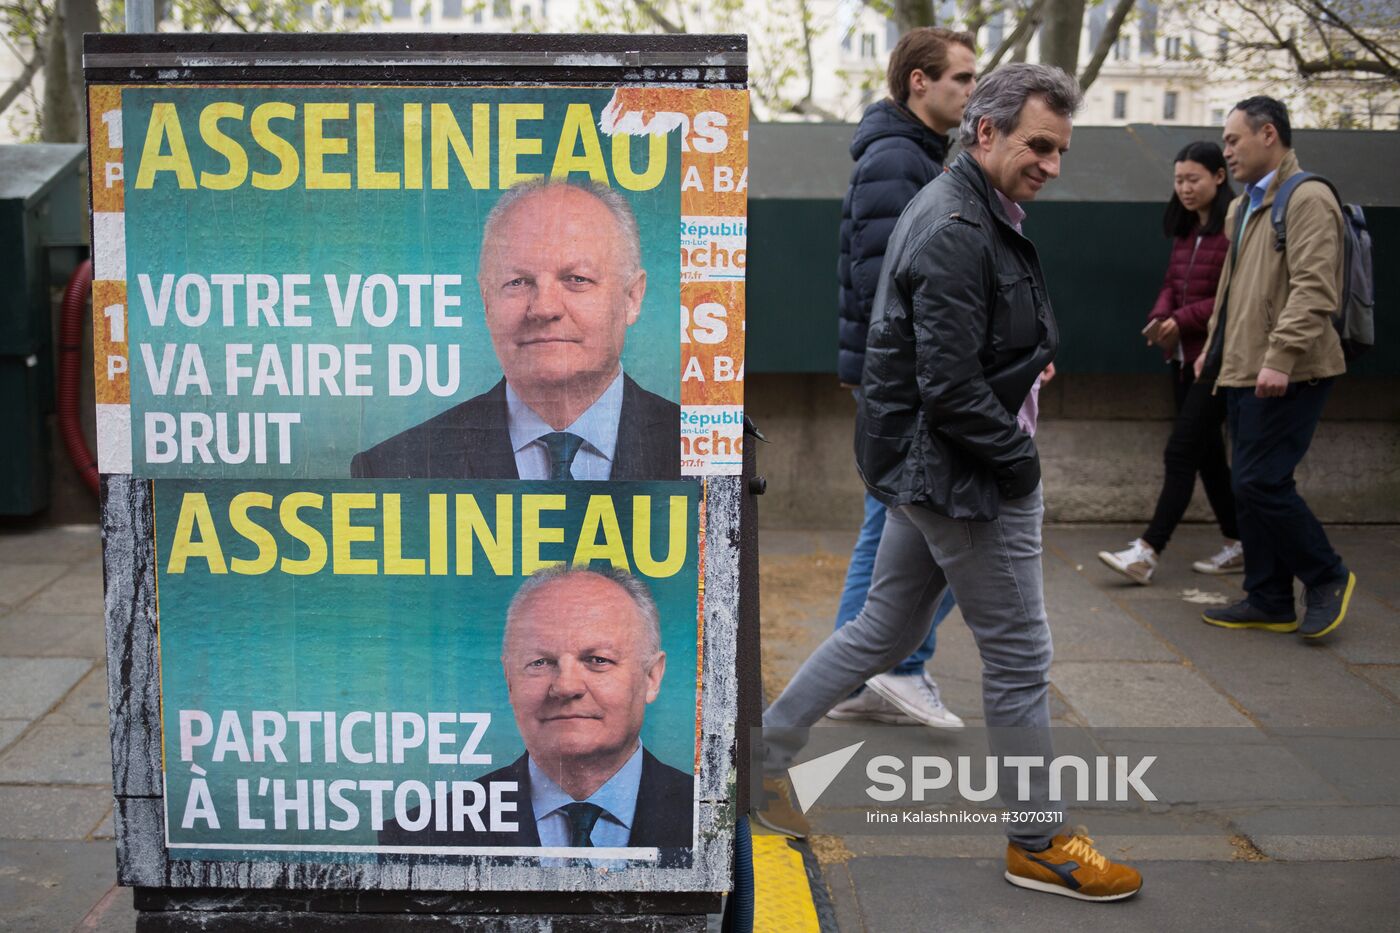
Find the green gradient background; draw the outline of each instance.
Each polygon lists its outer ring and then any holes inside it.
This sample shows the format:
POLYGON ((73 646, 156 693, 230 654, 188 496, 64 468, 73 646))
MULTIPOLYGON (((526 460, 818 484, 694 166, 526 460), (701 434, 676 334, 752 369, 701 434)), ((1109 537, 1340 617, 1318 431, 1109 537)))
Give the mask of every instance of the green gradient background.
MULTIPOLYGON (((376 104, 376 163, 381 172, 402 168, 402 108, 405 101, 424 104, 424 185, 430 185, 429 104, 447 101, 471 143, 471 103, 543 103, 545 119, 519 123, 518 136, 543 137, 543 153, 518 157, 518 171, 549 174, 566 105, 585 101, 597 116, 612 97, 611 89, 272 87, 176 88, 123 90, 122 103, 125 167, 125 217, 134 475, 152 477, 254 477, 343 478, 354 454, 491 387, 501 374, 489 341, 474 277, 481 223, 497 198, 496 119, 492 110, 491 190, 473 190, 449 153, 449 189, 307 191, 302 177, 286 191, 263 191, 246 184, 231 191, 181 190, 173 172, 161 171, 148 191, 135 188, 153 102, 175 102, 195 172, 224 173, 228 162, 201 142, 198 113, 211 101, 232 101, 245 105, 245 121, 223 120, 218 125, 248 151, 250 173, 277 171, 277 159, 252 142, 247 123, 253 108, 266 101, 349 103, 351 120, 326 122, 325 136, 350 136, 347 155, 326 156, 325 170, 355 174, 355 104, 376 104), (210 324, 196 331, 178 323, 172 310, 164 328, 150 326, 137 276, 149 273, 157 290, 162 273, 309 274, 312 328, 224 327, 218 321, 218 288, 210 324), (253 397, 223 395, 224 343, 374 343, 373 397, 253 397), (291 464, 145 464, 144 411, 300 411, 291 464), (335 326, 322 276, 337 273, 342 289, 349 274, 461 274, 461 327, 435 331, 406 326, 406 297, 401 295, 399 320, 385 328, 335 326), (462 385, 456 397, 438 398, 424 390, 412 397, 389 398, 383 347, 389 343, 424 344, 462 344, 462 385), (159 361, 161 344, 197 342, 203 351, 215 395, 153 396, 137 344, 151 342, 159 361)), ((654 190, 624 193, 638 219, 648 286, 640 319, 628 332, 623 368, 645 388, 678 403, 680 390, 680 134, 668 137, 666 174, 654 190)), ((274 131, 302 151, 301 106, 295 121, 274 120, 274 131)), ((631 145, 633 170, 646 166, 646 140, 638 137, 631 145)), ((600 134, 603 155, 611 177, 611 143, 600 134)))
MULTIPOLYGON (((449 498, 449 576, 335 576, 327 569, 312 576, 209 574, 207 560, 194 557, 181 574, 166 574, 183 493, 202 492, 208 497, 225 559, 255 557, 256 547, 228 526, 228 502, 241 491, 270 493, 277 504, 289 492, 308 491, 326 496, 324 510, 301 509, 300 516, 330 540, 330 494, 344 491, 401 494, 404 557, 426 557, 428 493, 473 493, 490 523, 497 493, 567 495, 567 510, 546 513, 542 525, 564 528, 564 544, 542 544, 541 559, 570 560, 589 495, 613 496, 630 561, 634 496, 651 495, 653 557, 664 557, 671 495, 687 497, 686 559, 674 577, 645 578, 660 611, 667 666, 659 698, 648 707, 642 741, 659 759, 684 771, 693 772, 696 744, 698 484, 690 482, 606 483, 399 481, 262 482, 161 480, 154 483, 168 833, 172 842, 374 845, 365 793, 350 795, 361 807, 361 824, 352 831, 273 831, 237 830, 235 779, 275 778, 425 780, 469 780, 507 764, 524 752, 510 709, 498 655, 506 605, 519 585, 519 499, 515 502, 515 576, 497 577, 477 549, 473 577, 455 577, 455 527, 449 498), (181 708, 210 712, 216 727, 223 709, 239 711, 247 732, 251 710, 336 710, 339 720, 349 711, 490 712, 494 718, 478 751, 493 755, 490 766, 428 765, 426 745, 410 750, 403 765, 326 764, 211 762, 212 743, 195 750, 195 763, 205 768, 222 824, 220 831, 179 829, 193 775, 189 763, 179 761, 178 715, 181 708)), ((306 547, 282 531, 274 512, 253 508, 251 518, 275 535, 279 556, 306 557, 306 547)), ((173 858, 230 858, 220 850, 171 849, 173 858)), ((378 528, 374 544, 354 544, 354 557, 382 557, 378 528)), ((295 860, 294 854, 239 850, 237 857, 295 860)), ((377 524, 378 512, 353 512, 356 525, 377 524)), ((284 748, 295 759, 297 729, 290 725, 284 748)), ((363 748, 371 730, 363 725, 355 730, 357 747, 363 748)), ((320 726, 312 726, 313 751, 320 757, 320 726)), ((354 855, 328 854, 317 858, 356 860, 354 855)))

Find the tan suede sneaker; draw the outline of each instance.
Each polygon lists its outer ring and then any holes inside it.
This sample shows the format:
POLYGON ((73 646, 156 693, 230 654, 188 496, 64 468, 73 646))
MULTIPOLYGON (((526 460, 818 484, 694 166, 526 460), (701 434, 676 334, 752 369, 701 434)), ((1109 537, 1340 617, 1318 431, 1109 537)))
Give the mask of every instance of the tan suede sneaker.
POLYGON ((1093 848, 1093 841, 1078 829, 1073 835, 1055 835, 1051 846, 1043 852, 1031 852, 1014 844, 1008 844, 1006 879, 1017 886, 1087 901, 1112 901, 1130 898, 1142 888, 1142 879, 1140 873, 1129 866, 1113 863, 1093 848))
POLYGON ((755 832, 766 832, 802 839, 811 832, 810 824, 803 814, 793 805, 790 782, 784 777, 765 777, 762 782, 764 800, 753 807, 750 814, 755 832))

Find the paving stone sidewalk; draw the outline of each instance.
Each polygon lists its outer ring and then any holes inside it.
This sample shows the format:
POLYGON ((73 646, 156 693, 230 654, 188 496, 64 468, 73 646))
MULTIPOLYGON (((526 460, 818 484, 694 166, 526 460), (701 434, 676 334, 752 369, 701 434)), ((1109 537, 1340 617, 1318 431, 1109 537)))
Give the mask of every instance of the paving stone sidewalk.
MULTIPOLYGON (((1163 755, 1155 779, 1187 806, 1190 833, 1115 836, 1101 813, 1085 816, 1106 855, 1140 864, 1146 881, 1140 897, 1118 905, 1088 905, 1016 890, 1002 879, 1004 840, 993 834, 852 835, 850 813, 870 806, 838 795, 815 812, 814 831, 846 832, 814 838, 841 931, 993 930, 1061 922, 1083 929, 1221 930, 1322 928, 1393 929, 1400 902, 1400 783, 1375 765, 1363 743, 1310 737, 1367 728, 1386 735, 1393 758, 1400 733, 1400 531, 1392 526, 1328 527, 1329 535, 1360 580, 1346 623, 1321 644, 1274 633, 1220 630, 1199 621, 1205 605, 1239 599, 1242 577, 1197 575, 1190 564, 1219 549, 1218 531, 1204 526, 1183 526, 1166 552, 1151 587, 1133 585, 1097 560, 1097 551, 1121 549, 1141 529, 1122 525, 1059 525, 1046 528, 1044 566, 1047 603, 1055 645, 1051 709, 1054 725, 1100 736, 1115 727, 1146 727, 1187 754, 1163 755), (1278 736, 1306 736, 1283 750, 1278 736)), ((765 691, 772 697, 810 652, 829 634, 855 527, 848 532, 762 531, 765 691)), ((931 670, 949 707, 974 726, 981 725, 980 661, 968 629, 956 612, 941 626, 931 670)), ((949 734, 923 729, 930 754, 986 754, 982 749, 962 749, 949 734)), ((1129 741, 1105 750, 1118 755, 1161 752, 1129 741)), ((832 747, 854 741, 843 732, 832 747)))
MULTIPOLYGON (((1262 730, 1297 727, 1395 725, 1400 706, 1400 529, 1374 526, 1328 529, 1362 581, 1351 615, 1336 637, 1321 646, 1265 634, 1220 632, 1201 625, 1185 591, 1233 593, 1238 577, 1218 580, 1190 573, 1189 562, 1215 549, 1209 528, 1183 527, 1150 589, 1123 584, 1094 558, 1098 549, 1121 546, 1137 530, 1119 526, 1053 526, 1046 531, 1045 578, 1056 642, 1053 712, 1058 722, 1080 725, 1239 725, 1262 730)), ((1089 907, 1012 890, 999 877, 997 840, 987 837, 833 838, 818 846, 842 931, 1004 929, 1016 922, 1064 921, 1082 929, 1285 929, 1303 926, 1390 929, 1400 905, 1396 835, 1365 835, 1395 815, 1384 788, 1373 807, 1310 807, 1305 815, 1336 830, 1289 834, 1300 814, 1277 810, 1230 814, 1230 824, 1194 835, 1115 838, 1107 848, 1145 864, 1149 882, 1141 897, 1121 906, 1089 907)), ((136 926, 130 890, 115 887, 99 536, 93 527, 0 532, 0 929, 20 931, 131 931, 136 926)), ((851 540, 850 533, 763 532, 765 677, 771 691, 828 632, 851 540)), ((956 615, 944 625, 932 668, 951 707, 975 722, 980 705, 977 653, 956 615)), ((1335 789, 1350 773, 1344 756, 1322 754, 1306 763, 1314 778, 1335 789)))
POLYGON ((73 526, 26 532, 0 531, 0 929, 22 931, 135 930, 130 890, 116 887, 100 541, 96 526, 73 526))

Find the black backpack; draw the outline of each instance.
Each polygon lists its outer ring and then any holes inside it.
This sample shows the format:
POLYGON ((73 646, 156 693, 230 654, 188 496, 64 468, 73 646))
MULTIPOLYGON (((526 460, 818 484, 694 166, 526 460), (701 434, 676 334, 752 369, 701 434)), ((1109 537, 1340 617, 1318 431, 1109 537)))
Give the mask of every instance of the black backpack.
POLYGON ((1275 234, 1275 250, 1285 251, 1287 237, 1285 215, 1288 202, 1294 190, 1303 182, 1314 180, 1324 183, 1335 197, 1342 213, 1344 240, 1343 288, 1340 307, 1333 313, 1332 319, 1339 335, 1346 360, 1350 362, 1361 356, 1374 345, 1374 280, 1371 239, 1362 208, 1358 205, 1344 203, 1332 182, 1323 176, 1308 172, 1300 172, 1282 181, 1277 191, 1270 215, 1275 234))

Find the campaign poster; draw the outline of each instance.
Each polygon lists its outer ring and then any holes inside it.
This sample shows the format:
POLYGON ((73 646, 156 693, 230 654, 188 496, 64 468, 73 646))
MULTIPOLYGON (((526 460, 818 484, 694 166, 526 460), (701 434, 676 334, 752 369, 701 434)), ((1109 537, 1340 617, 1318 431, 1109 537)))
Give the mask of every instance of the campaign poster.
POLYGON ((627 863, 687 866, 695 835, 696 708, 698 676, 698 487, 695 483, 320 482, 156 481, 155 487, 167 840, 172 859, 279 859, 298 852, 333 861, 404 855, 473 856, 532 861, 576 857, 627 863), (583 843, 559 807, 572 791, 605 809, 583 843))
POLYGON ((487 860, 529 867, 692 868, 701 848, 706 478, 741 473, 748 104, 743 91, 661 88, 306 86, 251 85, 90 87, 99 468, 150 482, 153 513, 165 848, 171 861, 450 862, 487 860))
POLYGON ((522 473, 510 452, 534 426, 575 427, 584 444, 573 478, 656 479, 739 474, 742 461, 743 337, 747 183, 747 102, 743 92, 669 89, 187 86, 92 89, 99 460, 103 471, 155 478, 550 478, 552 461, 538 450, 522 473))

